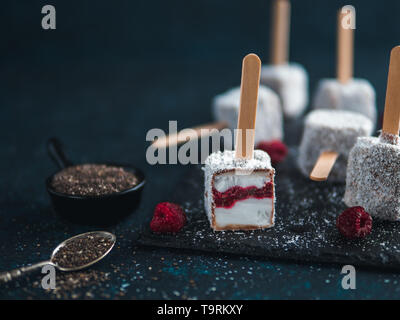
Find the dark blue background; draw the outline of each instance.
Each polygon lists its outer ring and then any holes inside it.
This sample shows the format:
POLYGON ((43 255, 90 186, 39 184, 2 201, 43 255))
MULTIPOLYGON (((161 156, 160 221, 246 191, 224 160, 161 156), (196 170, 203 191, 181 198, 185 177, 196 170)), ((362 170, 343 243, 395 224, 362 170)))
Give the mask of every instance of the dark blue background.
MULTIPOLYGON (((243 0, 215 1, 35 1, 7 0, 1 2, 0 84, 0 271, 47 258, 52 247, 65 238, 91 228, 67 224, 53 214, 44 186, 44 179, 56 169, 47 156, 44 145, 49 136, 58 136, 66 143, 71 158, 76 162, 113 160, 135 164, 146 172, 148 180, 141 206, 137 212, 112 230, 119 236, 119 245, 105 262, 94 268, 109 272, 120 271, 103 290, 91 288, 97 298, 113 297, 148 298, 396 298, 399 278, 396 274, 360 270, 356 291, 341 290, 340 266, 301 265, 272 262, 243 257, 213 256, 172 251, 136 248, 135 239, 141 226, 146 227, 156 202, 168 200, 168 194, 186 168, 178 165, 150 167, 145 161, 146 131, 152 128, 168 129, 168 120, 177 120, 180 128, 210 121, 210 100, 217 93, 239 84, 242 57, 249 52, 258 53, 264 62, 268 62, 270 14, 270 1, 243 0), (57 30, 41 29, 41 7, 46 4, 55 5, 57 12, 57 30)), ((320 77, 332 77, 335 73, 336 10, 349 2, 340 1, 293 0, 290 59, 304 65, 309 72, 311 93, 320 77)), ((378 107, 383 107, 390 48, 398 44, 400 1, 351 1, 357 11, 357 27, 355 41, 355 76, 369 79, 377 90, 378 107)), ((0 289, 0 298, 53 298, 40 289, 33 289, 30 281, 16 283, 0 289)))

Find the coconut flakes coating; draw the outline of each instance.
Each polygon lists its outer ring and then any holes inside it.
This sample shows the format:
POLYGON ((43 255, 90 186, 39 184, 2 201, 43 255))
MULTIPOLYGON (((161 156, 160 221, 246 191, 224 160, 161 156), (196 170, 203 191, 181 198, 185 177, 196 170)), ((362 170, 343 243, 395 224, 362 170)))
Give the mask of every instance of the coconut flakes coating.
POLYGON ((350 153, 349 157, 344 200, 347 206, 362 206, 369 213, 373 216, 386 220, 395 221, 400 220, 400 149, 400 145, 397 139, 392 139, 384 134, 378 138, 374 137, 366 137, 358 139, 356 144, 350 153))
MULTIPOLYGON (((255 135, 255 144, 265 140, 283 139, 283 115, 280 100, 277 94, 270 89, 260 84, 259 90, 256 122, 255 135)), ((222 121, 227 122, 228 126, 233 130, 237 128, 240 100, 240 87, 236 87, 216 96, 213 100, 212 105, 213 116, 218 121, 222 121)))
POLYGON ((323 79, 319 82, 313 101, 313 109, 331 109, 346 110, 360 113, 368 117, 375 125, 377 116, 375 91, 370 82, 364 79, 354 78, 344 84, 334 79, 323 79))
POLYGON ((335 181, 344 182, 346 178, 347 159, 350 151, 356 142, 358 137, 371 135, 373 129, 373 125, 370 119, 363 115, 349 111, 337 110, 316 110, 309 113, 305 120, 305 125, 302 140, 299 149, 299 153, 298 164, 301 172, 308 177, 314 166, 316 161, 321 153, 325 151, 333 151, 340 154, 329 176, 329 181, 335 181))
POLYGON ((261 150, 254 150, 254 155, 252 159, 239 159, 235 158, 235 151, 225 150, 227 151, 221 152, 222 151, 215 152, 209 155, 205 162, 205 167, 213 173, 234 169, 252 170, 253 169, 272 169, 270 156, 265 152, 261 150))

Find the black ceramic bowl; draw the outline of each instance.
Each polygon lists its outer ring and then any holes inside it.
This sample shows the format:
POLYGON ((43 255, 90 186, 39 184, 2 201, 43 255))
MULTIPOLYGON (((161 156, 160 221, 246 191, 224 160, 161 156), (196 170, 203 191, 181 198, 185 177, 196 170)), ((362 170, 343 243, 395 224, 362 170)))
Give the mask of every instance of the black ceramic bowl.
MULTIPOLYGON (((108 165, 121 167, 137 176, 139 183, 132 188, 120 192, 107 195, 95 196, 79 196, 66 194, 55 191, 51 184, 54 174, 46 179, 46 187, 49 194, 55 211, 65 219, 74 223, 97 226, 102 226, 113 225, 134 211, 139 205, 143 188, 145 184, 145 177, 142 171, 132 166, 123 164, 113 163, 101 163, 108 165)), ((61 169, 72 166, 71 162, 67 160, 63 151, 61 144, 58 140, 53 138, 49 140, 48 145, 49 154, 61 169)))

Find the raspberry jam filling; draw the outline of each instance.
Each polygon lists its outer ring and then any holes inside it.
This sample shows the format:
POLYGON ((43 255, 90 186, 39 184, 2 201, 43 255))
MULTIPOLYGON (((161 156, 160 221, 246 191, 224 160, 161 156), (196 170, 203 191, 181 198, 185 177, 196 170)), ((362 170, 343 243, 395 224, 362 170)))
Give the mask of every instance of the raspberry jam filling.
POLYGON ((252 198, 260 199, 267 198, 273 198, 273 186, 272 182, 267 182, 262 188, 258 188, 255 186, 244 187, 236 186, 230 188, 224 192, 220 192, 215 189, 215 187, 212 188, 215 206, 218 208, 232 208, 237 201, 247 200, 245 199, 252 198))

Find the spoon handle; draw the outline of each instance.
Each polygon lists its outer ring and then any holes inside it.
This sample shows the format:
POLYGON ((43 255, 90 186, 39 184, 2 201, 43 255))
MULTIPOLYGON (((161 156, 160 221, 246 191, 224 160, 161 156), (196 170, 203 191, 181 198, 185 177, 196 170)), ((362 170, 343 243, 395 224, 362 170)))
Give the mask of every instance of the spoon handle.
POLYGON ((1 282, 5 283, 15 279, 21 276, 29 273, 41 268, 42 267, 49 264, 51 265, 53 264, 49 261, 45 261, 38 263, 28 266, 19 268, 9 271, 0 273, 0 282, 1 282))
POLYGON ((71 166, 73 164, 72 163, 66 156, 63 149, 63 145, 62 145, 61 141, 56 138, 50 138, 47 143, 47 149, 50 156, 60 169, 71 166))

